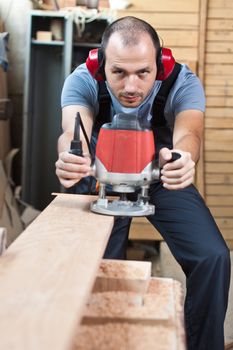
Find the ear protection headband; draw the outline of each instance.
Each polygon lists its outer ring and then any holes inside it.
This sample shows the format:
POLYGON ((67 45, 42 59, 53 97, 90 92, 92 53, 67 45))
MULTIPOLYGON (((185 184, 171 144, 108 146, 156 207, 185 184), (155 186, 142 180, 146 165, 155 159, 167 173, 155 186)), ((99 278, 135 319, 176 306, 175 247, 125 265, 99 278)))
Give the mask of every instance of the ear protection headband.
MULTIPOLYGON (((101 49, 92 49, 89 53, 89 54, 86 60, 86 65, 91 75, 98 81, 105 80, 104 67, 104 59, 103 54, 101 49)), ((171 73, 172 72, 175 65, 175 60, 172 54, 172 53, 171 49, 167 48, 161 48, 161 52, 158 58, 157 63, 158 69, 157 73, 156 80, 165 80, 171 73)))

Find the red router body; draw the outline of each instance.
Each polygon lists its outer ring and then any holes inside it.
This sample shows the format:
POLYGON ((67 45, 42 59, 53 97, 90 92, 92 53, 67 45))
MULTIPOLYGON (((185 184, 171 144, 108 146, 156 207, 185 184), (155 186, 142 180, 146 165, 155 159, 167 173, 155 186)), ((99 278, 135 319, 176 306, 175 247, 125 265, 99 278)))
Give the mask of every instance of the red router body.
POLYGON ((96 173, 95 175, 99 183, 113 185, 113 190, 117 192, 130 192, 135 191, 135 187, 140 186, 145 186, 150 184, 154 178, 153 174, 155 154, 155 148, 154 135, 152 130, 142 126, 139 121, 138 117, 134 115, 121 113, 114 116, 112 123, 103 124, 99 134, 96 149, 96 163, 95 161, 96 173))

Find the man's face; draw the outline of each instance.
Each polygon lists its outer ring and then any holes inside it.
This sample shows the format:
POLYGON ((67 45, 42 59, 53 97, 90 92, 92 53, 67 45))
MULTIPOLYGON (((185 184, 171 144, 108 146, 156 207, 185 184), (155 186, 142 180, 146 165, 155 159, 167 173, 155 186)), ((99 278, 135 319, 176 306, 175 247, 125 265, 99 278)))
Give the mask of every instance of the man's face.
POLYGON ((137 44, 127 45, 126 46, 122 43, 122 39, 120 33, 114 33, 110 38, 105 51, 105 73, 108 84, 113 94, 124 107, 138 107, 150 92, 155 82, 157 72, 156 59, 156 51, 150 36, 146 33, 141 34, 137 44))

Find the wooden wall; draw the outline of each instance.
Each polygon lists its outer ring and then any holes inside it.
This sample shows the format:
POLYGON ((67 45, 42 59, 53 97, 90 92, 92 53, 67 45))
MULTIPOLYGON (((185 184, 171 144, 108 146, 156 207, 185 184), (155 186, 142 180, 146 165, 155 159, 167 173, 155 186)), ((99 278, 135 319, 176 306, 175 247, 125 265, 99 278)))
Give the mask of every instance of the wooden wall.
POLYGON ((124 11, 118 11, 118 17, 130 14, 141 18, 149 22, 158 32, 161 37, 164 46, 170 47, 173 51, 173 53, 177 60, 182 61, 192 61, 196 62, 198 58, 198 42, 199 20, 199 0, 186 0, 188 1, 179 0, 175 1, 171 0, 158 1, 160 0, 147 0, 143 1, 139 0, 132 0, 133 5, 124 11))
POLYGON ((224 236, 233 250, 233 4, 232 0, 209 0, 208 5, 206 43, 205 70, 205 88, 207 100, 207 106, 205 122, 205 144, 204 148, 205 184, 205 188, 206 200, 224 236))
MULTIPOLYGON (((233 0, 166 0, 162 1, 154 0, 133 0, 131 7, 123 11, 118 11, 118 17, 129 15, 134 15, 148 21, 159 33, 163 42, 163 46, 171 48, 177 61, 187 63, 198 74, 204 85, 207 99, 207 108, 205 118, 205 131, 202 157, 199 163, 197 175, 197 186, 205 198, 220 228, 230 247, 233 247, 233 109, 233 23, 233 0)), ((148 238, 153 237, 154 231, 145 224, 143 219, 137 219, 131 230, 131 235, 140 238, 139 232, 144 229, 148 232, 148 238)))

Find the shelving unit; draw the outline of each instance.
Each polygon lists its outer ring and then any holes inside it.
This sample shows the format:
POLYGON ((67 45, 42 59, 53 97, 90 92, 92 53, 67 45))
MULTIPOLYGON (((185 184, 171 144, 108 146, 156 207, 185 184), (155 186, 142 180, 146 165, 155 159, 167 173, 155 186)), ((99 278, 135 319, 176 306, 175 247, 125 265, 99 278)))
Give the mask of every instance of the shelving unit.
POLYGON ((81 37, 77 29, 77 13, 66 11, 44 11, 32 10, 29 16, 26 59, 24 99, 23 153, 22 192, 22 199, 37 209, 42 210, 52 201, 51 192, 60 192, 60 185, 55 173, 55 162, 57 158, 57 142, 58 138, 61 133, 61 114, 60 99, 62 87, 65 79, 75 67, 84 62, 90 49, 100 46, 101 34, 111 19, 105 14, 96 16, 92 22, 90 21, 86 24, 81 37), (47 32, 52 31, 52 40, 37 40, 37 35, 38 31, 47 32), (52 25, 55 20, 56 28, 59 31, 60 39, 59 41, 54 34, 52 25))

